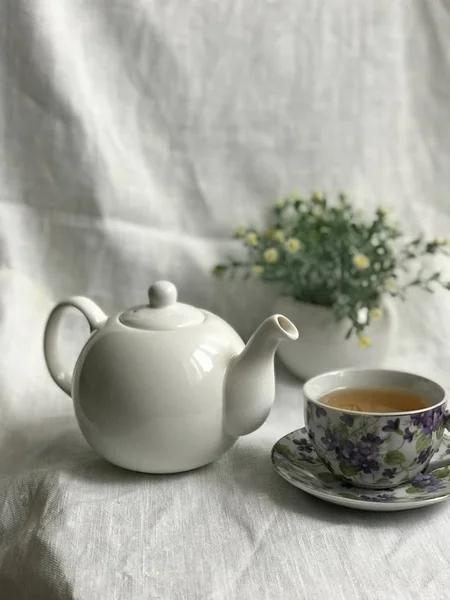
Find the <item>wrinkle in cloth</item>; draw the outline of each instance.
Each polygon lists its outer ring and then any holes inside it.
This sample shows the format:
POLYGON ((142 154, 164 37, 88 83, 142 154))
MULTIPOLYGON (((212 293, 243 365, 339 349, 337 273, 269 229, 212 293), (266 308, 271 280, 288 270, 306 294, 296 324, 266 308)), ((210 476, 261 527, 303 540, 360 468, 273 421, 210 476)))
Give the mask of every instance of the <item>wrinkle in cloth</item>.
MULTIPOLYGON (((229 236, 235 225, 264 227, 273 202, 281 195, 322 190, 332 195, 343 188, 362 210, 385 205, 408 235, 450 236, 450 121, 447 116, 450 96, 450 16, 447 0, 424 2, 287 0, 266 2, 178 0, 2 0, 0 8, 0 600, 387 600, 448 600, 450 513, 447 503, 404 513, 363 513, 340 508, 307 496, 278 477, 269 461, 272 445, 283 435, 303 425, 301 383, 277 363, 277 396, 268 421, 256 432, 244 437, 218 462, 188 474, 158 476, 130 473, 108 464, 86 445, 76 421, 71 399, 56 388, 46 370, 41 346, 46 319, 55 301, 74 294, 90 296, 111 316, 130 306, 146 302, 148 286, 160 278, 176 283, 180 300, 217 313, 247 339, 259 322, 272 313, 277 292, 259 281, 215 280, 210 269, 227 255, 240 256, 241 246, 229 236)), ((433 294, 412 293, 405 304, 398 304, 399 332, 388 366, 417 372, 450 386, 450 296, 439 289, 433 294)), ((58 345, 65 365, 73 365, 89 333, 81 315, 66 315, 58 345)), ((450 277, 449 261, 431 259, 429 268, 450 277)))

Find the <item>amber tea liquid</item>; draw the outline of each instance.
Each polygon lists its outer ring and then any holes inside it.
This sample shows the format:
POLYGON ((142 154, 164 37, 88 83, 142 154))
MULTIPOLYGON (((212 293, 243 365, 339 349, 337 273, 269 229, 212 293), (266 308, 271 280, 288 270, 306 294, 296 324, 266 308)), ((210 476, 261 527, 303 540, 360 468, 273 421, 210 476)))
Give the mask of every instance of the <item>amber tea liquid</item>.
POLYGON ((334 390, 325 394, 320 398, 320 402, 326 405, 343 410, 349 410, 361 412, 377 413, 404 412, 425 409, 427 405, 422 398, 408 391, 394 388, 343 388, 334 390))

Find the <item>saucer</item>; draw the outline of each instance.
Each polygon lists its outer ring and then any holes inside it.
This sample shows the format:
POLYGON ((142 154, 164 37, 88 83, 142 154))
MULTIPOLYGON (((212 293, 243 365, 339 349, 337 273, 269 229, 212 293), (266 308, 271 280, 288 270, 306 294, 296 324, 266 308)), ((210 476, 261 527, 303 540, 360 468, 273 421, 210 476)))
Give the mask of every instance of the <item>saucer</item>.
POLYGON ((412 481, 392 489, 380 490, 352 486, 331 473, 318 457, 310 441, 304 427, 281 438, 272 449, 272 463, 278 474, 291 484, 309 494, 331 503, 361 510, 382 511, 397 511, 417 508, 441 502, 450 498, 450 437, 444 436, 440 448, 425 472, 414 477, 412 481))

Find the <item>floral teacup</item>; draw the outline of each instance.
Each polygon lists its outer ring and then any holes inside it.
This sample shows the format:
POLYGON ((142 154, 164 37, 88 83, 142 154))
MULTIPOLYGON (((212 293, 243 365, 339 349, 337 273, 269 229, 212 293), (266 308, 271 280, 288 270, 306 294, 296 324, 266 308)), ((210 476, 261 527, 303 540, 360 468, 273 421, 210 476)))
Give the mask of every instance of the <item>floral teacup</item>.
POLYGON ((344 369, 318 376, 308 381, 303 388, 305 403, 305 422, 308 434, 320 459, 336 475, 357 486, 379 489, 395 487, 408 481, 426 469, 432 457, 439 448, 447 422, 445 390, 435 382, 417 375, 397 371, 364 369, 344 369), (320 398, 335 389, 346 388, 394 388, 406 390, 423 399, 427 406, 423 409, 407 412, 369 413, 338 409, 321 403, 320 398))

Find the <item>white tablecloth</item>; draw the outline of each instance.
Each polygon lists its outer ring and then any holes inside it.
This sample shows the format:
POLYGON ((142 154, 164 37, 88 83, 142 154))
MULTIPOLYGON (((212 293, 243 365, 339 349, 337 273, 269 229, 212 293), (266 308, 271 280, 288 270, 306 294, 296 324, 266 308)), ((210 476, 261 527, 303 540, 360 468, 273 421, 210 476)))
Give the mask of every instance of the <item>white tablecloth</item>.
MULTIPOLYGON (((109 466, 90 450, 78 432, 70 400, 54 386, 45 370, 41 346, 45 318, 56 299, 75 293, 89 295, 110 313, 145 300, 147 285, 163 276, 176 282, 182 299, 218 313, 230 321, 244 337, 272 310, 273 296, 259 286, 213 281, 208 271, 232 246, 227 233, 238 222, 262 224, 274 198, 293 189, 347 190, 360 207, 370 210, 378 203, 392 207, 407 232, 441 236, 450 233, 450 118, 450 9, 447 1, 338 0, 326 3, 316 0, 198 2, 194 0, 1 0, 0 17, 0 600, 276 599, 299 600, 448 599, 450 504, 397 514, 358 513, 324 504, 287 485, 271 468, 270 451, 277 438, 303 424, 299 382, 279 368, 276 404, 265 426, 244 439, 217 463, 189 474, 167 477, 136 475, 109 466)), ((418 371, 450 385, 450 297, 441 290, 434 295, 414 294, 400 309, 400 334, 391 365, 418 371)), ((85 325, 76 317, 69 321, 60 347, 68 363, 73 361, 86 336, 85 325)))

